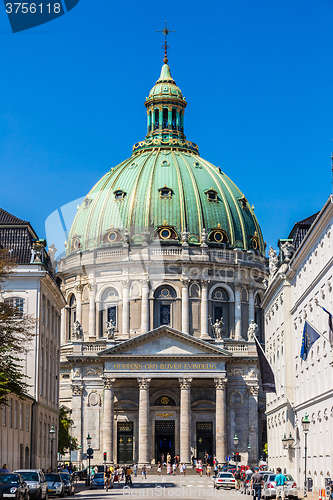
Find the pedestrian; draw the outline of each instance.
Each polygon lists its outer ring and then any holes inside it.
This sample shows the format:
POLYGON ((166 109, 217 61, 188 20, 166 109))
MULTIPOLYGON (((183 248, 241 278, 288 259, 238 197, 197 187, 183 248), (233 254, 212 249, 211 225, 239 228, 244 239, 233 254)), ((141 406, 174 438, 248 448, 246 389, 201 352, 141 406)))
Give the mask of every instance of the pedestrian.
POLYGON ((126 468, 126 466, 123 466, 121 472, 121 480, 123 480, 125 476, 126 468))
POLYGON ((137 477, 137 472, 138 466, 136 462, 134 462, 134 467, 133 465, 134 473, 134 477, 137 477))
POLYGON ((171 475, 172 467, 171 469, 171 465, 168 461, 167 466, 167 475, 171 475))
POLYGON ((199 476, 202 477, 202 471, 203 469, 202 460, 199 459, 197 462, 197 468, 196 470, 199 476))
POLYGON ((113 480, 113 484, 117 482, 118 482, 119 485, 120 481, 118 473, 118 464, 115 468, 115 470, 113 480))
POLYGON ((161 464, 163 467, 164 463, 165 456, 163 452, 161 455, 161 464))
POLYGON ((211 474, 211 467, 209 463, 208 462, 206 469, 206 474, 207 478, 210 478, 211 474))
POLYGON ((183 475, 186 476, 186 465, 187 464, 183 463, 183 475))
POLYGON ((130 465, 128 465, 127 467, 126 465, 125 476, 126 474, 125 486, 132 486, 132 478, 131 480, 132 471, 130 465))
POLYGON ((159 461, 158 464, 157 471, 159 476, 161 476, 161 470, 162 472, 161 464, 159 461))
POLYGON ((169 452, 168 453, 166 458, 167 462, 167 463, 171 463, 171 456, 169 452))
POLYGON ((5 463, 0 470, 0 473, 10 473, 10 469, 9 471, 7 464, 5 463))
POLYGON ((180 474, 182 477, 183 473, 183 465, 181 462, 180 467, 180 474))
POLYGON ((261 496, 261 488, 263 483, 263 479, 261 474, 259 474, 259 468, 255 466, 255 471, 251 479, 250 488, 253 489, 254 494, 253 495, 253 500, 260 500, 261 496))
POLYGON ((237 470, 234 475, 234 476, 236 480, 236 482, 235 489, 239 490, 240 489, 241 477, 241 472, 238 470, 237 470))
POLYGON ((109 467, 107 467, 105 473, 104 472, 104 476, 105 488, 107 492, 110 487, 111 479, 111 477, 112 475, 109 467))
POLYGON ((277 468, 277 473, 278 473, 275 478, 276 488, 276 500, 277 500, 280 496, 282 500, 284 500, 284 486, 286 482, 286 478, 282 473, 281 468, 277 468))
POLYGON ((172 465, 173 475, 176 475, 177 464, 174 462, 172 465))
POLYGON ((143 465, 142 468, 142 480, 143 478, 147 479, 147 470, 145 465, 143 465))

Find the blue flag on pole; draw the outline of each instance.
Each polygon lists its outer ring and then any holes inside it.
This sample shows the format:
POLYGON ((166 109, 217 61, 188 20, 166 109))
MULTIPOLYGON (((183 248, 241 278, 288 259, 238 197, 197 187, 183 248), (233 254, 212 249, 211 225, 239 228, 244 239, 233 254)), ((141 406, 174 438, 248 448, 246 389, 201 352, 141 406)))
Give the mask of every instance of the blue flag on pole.
POLYGON ((300 357, 305 361, 311 348, 314 343, 319 337, 320 336, 312 326, 306 321, 305 322, 302 339, 301 352, 300 357))

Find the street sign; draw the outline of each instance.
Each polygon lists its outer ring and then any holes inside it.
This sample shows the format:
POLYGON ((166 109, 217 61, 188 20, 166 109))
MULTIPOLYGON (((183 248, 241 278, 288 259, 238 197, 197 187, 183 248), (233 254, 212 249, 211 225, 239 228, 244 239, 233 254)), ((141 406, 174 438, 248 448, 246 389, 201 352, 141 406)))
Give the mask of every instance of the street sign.
POLYGON ((230 456, 226 456, 226 462, 230 462, 231 461, 231 457, 230 456))
POLYGON ((91 458, 93 457, 93 451, 95 451, 91 448, 88 448, 87 451, 87 456, 91 458))

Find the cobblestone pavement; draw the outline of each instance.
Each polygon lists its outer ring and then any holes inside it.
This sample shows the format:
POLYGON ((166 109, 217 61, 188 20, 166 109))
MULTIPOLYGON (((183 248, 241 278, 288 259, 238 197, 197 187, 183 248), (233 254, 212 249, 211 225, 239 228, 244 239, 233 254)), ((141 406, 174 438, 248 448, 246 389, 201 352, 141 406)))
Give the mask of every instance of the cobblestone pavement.
MULTIPOLYGON (((117 497, 124 498, 157 498, 166 499, 170 498, 200 500, 211 499, 215 499, 232 500, 250 498, 242 496, 238 491, 227 489, 223 489, 217 490, 213 488, 213 482, 212 478, 193 476, 188 476, 184 477, 180 476, 161 477, 155 475, 147 476, 146 480, 140 477, 132 478, 133 484, 131 488, 125 487, 123 482, 108 491, 104 489, 92 490, 84 489, 75 494, 83 500, 106 500, 106 496, 111 499, 117 497)), ((78 490, 81 489, 79 485, 78 490)))

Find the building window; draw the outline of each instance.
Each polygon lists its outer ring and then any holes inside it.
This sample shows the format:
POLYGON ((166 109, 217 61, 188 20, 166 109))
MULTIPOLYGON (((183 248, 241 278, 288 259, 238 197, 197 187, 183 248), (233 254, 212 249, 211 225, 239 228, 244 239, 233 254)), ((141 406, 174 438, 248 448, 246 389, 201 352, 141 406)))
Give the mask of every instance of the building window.
POLYGON ((166 129, 168 128, 168 110, 167 108, 163 108, 163 127, 161 128, 166 129))
POLYGON ((14 427, 17 428, 18 426, 18 403, 15 399, 14 408, 14 427))
POLYGON ((122 191, 124 190, 118 189, 115 191, 114 192, 114 196, 116 201, 122 201, 126 195, 126 192, 122 191))
POLYGON ((20 429, 23 430, 23 405, 24 404, 20 403, 20 429))
POLYGON ((29 432, 30 424, 30 409, 28 405, 26 407, 26 431, 29 432))
POLYGON ((160 322, 159 320, 160 325, 170 325, 171 319, 171 305, 169 304, 161 304, 160 307, 160 322))
POLYGON ((12 307, 16 309, 16 316, 20 318, 22 318, 24 313, 24 299, 19 297, 9 297, 11 298, 6 298, 4 302, 12 307))
POLYGON ((51 314, 51 332, 53 335, 54 331, 54 308, 52 305, 51 314))
POLYGON ((47 304, 47 309, 46 324, 48 329, 50 329, 50 302, 48 299, 47 304))
POLYGON ((42 310, 41 314, 42 318, 42 322, 44 325, 45 321, 45 310, 46 304, 45 306, 46 300, 44 295, 42 295, 42 310))
POLYGON ((206 191, 205 192, 207 199, 210 202, 218 202, 218 192, 212 188, 206 191))
POLYGON ((167 285, 163 285, 157 289, 154 295, 156 300, 155 301, 155 321, 156 327, 163 325, 168 325, 172 326, 172 304, 176 297, 175 291, 172 287, 167 285))
POLYGON ((166 395, 161 395, 163 396, 159 396, 154 402, 154 406, 176 406, 176 404, 175 400, 171 397, 166 395))
POLYGON ((155 130, 159 128, 159 110, 157 109, 156 108, 154 112, 155 114, 155 123, 154 128, 155 130))
POLYGON ((40 420, 39 425, 39 440, 38 438, 39 446, 39 455, 43 454, 42 453, 42 423, 40 420))
POLYGON ((172 109, 172 129, 175 130, 177 129, 176 118, 176 109, 172 109))
POLYGON ((9 427, 12 428, 12 424, 13 410, 13 402, 12 398, 10 398, 9 403, 9 427))
POLYGON ((72 327, 76 320, 76 299, 74 294, 73 293, 70 297, 69 303, 68 318, 68 337, 69 341, 71 339, 72 327))
POLYGON ((7 426, 7 406, 5 403, 3 406, 3 426, 7 426))
POLYGON ((213 322, 220 321, 222 318, 223 324, 221 324, 222 335, 223 335, 229 332, 229 326, 228 322, 229 320, 228 316, 229 302, 228 304, 229 298, 227 292, 222 288, 219 287, 214 290, 211 297, 212 301, 213 315, 213 322))

